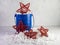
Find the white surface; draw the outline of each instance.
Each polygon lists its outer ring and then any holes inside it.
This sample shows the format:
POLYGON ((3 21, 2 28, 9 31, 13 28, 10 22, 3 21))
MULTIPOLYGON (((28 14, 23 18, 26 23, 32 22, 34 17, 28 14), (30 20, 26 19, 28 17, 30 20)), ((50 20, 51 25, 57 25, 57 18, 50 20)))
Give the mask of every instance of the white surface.
MULTIPOLYGON (((26 37, 25 37, 23 33, 21 33, 18 35, 13 34, 15 33, 15 30, 11 27, 0 27, 0 45, 60 45, 60 27, 46 27, 49 29, 48 36, 50 37, 45 38, 47 37, 38 37, 38 39, 34 40, 30 39, 26 39, 26 37), (25 38, 23 38, 24 36, 25 38)), ((36 27, 37 28, 32 28, 35 30, 38 28, 36 27)))
POLYGON ((14 23, 14 16, 15 12, 19 7, 19 3, 20 1, 24 3, 30 2, 31 6, 30 4, 30 7, 35 18, 34 17, 35 21, 35 26, 42 25, 48 26, 53 25, 60 25, 60 0, 0 0, 0 19, 1 23, 0 21, 0 26, 10 26, 14 25, 15 21, 14 23))

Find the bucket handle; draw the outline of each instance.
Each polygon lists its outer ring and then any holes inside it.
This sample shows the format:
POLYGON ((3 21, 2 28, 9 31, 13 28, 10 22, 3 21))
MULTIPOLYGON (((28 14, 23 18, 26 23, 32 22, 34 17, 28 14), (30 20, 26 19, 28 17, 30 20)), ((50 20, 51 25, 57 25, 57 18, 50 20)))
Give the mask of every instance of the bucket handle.
POLYGON ((34 21, 35 23, 34 18, 34 16, 32 14, 32 21, 33 25, 32 23, 32 29, 34 26, 34 21))

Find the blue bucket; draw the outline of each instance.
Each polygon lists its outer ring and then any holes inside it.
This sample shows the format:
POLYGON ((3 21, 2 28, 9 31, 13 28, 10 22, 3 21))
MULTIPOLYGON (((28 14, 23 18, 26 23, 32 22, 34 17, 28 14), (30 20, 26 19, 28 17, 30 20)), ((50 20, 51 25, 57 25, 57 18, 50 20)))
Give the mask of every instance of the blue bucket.
POLYGON ((30 30, 32 27, 33 22, 32 21, 33 18, 31 17, 34 15, 30 14, 15 14, 16 26, 19 24, 19 21, 23 20, 22 21, 24 24, 25 25, 29 27, 25 30, 30 30))

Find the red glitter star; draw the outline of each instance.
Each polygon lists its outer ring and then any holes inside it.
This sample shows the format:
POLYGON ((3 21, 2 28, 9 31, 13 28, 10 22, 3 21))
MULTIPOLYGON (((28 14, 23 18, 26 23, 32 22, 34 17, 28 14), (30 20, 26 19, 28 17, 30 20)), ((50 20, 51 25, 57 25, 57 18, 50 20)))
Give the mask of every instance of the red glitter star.
POLYGON ((19 12, 23 14, 24 13, 26 13, 31 10, 29 9, 30 3, 27 3, 25 6, 21 1, 20 4, 20 8, 15 12, 19 12))
POLYGON ((33 32, 32 28, 29 32, 25 32, 24 34, 28 37, 34 39, 36 39, 37 32, 33 32))
POLYGON ((12 27, 15 29, 17 30, 15 31, 19 32, 17 33, 25 31, 27 27, 28 26, 24 25, 22 21, 20 21, 17 27, 16 25, 12 27))
POLYGON ((41 28, 37 30, 39 30, 41 34, 41 37, 44 36, 48 37, 48 33, 47 35, 48 29, 45 29, 45 28, 41 26, 41 28))

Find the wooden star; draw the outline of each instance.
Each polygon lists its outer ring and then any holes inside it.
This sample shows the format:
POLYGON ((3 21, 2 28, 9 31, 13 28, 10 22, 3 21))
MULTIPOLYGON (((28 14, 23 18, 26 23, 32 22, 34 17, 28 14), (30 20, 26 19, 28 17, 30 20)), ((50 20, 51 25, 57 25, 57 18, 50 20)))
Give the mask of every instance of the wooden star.
POLYGON ((15 12, 19 12, 23 14, 28 12, 29 10, 30 12, 29 5, 30 7, 30 3, 27 3, 25 6, 21 1, 20 3, 20 8, 15 12))
POLYGON ((41 26, 40 29, 37 29, 40 31, 41 35, 41 37, 44 36, 48 37, 48 33, 47 35, 48 29, 45 29, 45 28, 41 26))
POLYGON ((33 32, 32 28, 29 32, 25 32, 24 34, 28 37, 34 39, 36 39, 37 32, 33 32))
POLYGON ((15 29, 17 29, 15 30, 19 33, 20 32, 24 32, 26 30, 27 26, 22 23, 24 22, 20 21, 17 27, 16 25, 12 27, 15 29))

